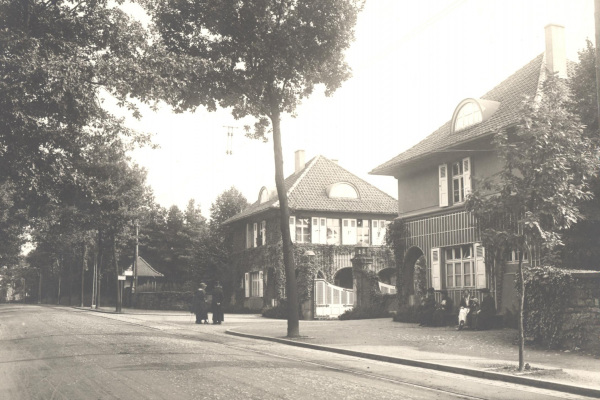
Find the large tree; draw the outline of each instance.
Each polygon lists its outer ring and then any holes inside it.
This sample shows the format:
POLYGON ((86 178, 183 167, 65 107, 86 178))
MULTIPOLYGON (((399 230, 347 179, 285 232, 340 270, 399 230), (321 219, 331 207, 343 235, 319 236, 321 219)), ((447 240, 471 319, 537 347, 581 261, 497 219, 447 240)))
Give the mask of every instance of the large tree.
POLYGON ((181 82, 169 95, 168 101, 178 110, 193 109, 201 105, 214 109, 217 104, 223 107, 230 107, 235 118, 250 116, 257 118, 252 136, 264 139, 272 132, 275 164, 275 180, 280 206, 280 219, 288 301, 288 336, 299 336, 298 303, 295 269, 289 225, 289 209, 284 181, 281 130, 282 114, 293 114, 301 101, 312 93, 316 85, 324 85, 326 95, 331 95, 351 74, 343 54, 354 40, 354 29, 358 13, 362 9, 363 0, 264 0, 252 1, 172 0, 147 0, 148 8, 167 48, 182 66, 175 73, 181 82))
POLYGON ((590 180, 597 172, 598 148, 584 133, 584 127, 572 110, 572 101, 565 81, 554 75, 549 75, 543 83, 538 96, 523 102, 521 121, 515 126, 510 126, 496 133, 494 140, 503 167, 498 177, 481 185, 481 190, 475 191, 469 198, 467 205, 475 214, 481 229, 483 245, 496 254, 496 248, 506 248, 519 251, 518 277, 519 285, 519 370, 523 370, 524 362, 523 307, 525 298, 523 255, 527 254, 530 263, 537 259, 536 254, 542 253, 542 262, 549 263, 553 262, 552 250, 561 245, 561 232, 570 227, 583 217, 578 207, 579 202, 593 197, 588 186, 590 180))

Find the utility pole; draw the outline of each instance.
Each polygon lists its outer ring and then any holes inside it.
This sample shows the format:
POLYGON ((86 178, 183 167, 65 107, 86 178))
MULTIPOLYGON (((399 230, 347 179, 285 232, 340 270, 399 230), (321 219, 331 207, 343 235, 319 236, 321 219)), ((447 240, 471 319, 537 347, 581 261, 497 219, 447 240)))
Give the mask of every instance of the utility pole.
POLYGON ((232 146, 234 130, 238 128, 234 126, 222 126, 226 128, 227 128, 227 141, 226 154, 228 155, 232 155, 232 146))
POLYGON ((595 21, 595 60, 596 82, 596 89, 598 108, 598 121, 600 125, 600 0, 595 0, 594 3, 595 13, 594 11, 595 21))
MULTIPOLYGON (((136 219, 135 224, 135 254, 133 268, 133 273, 132 288, 131 293, 134 294, 136 290, 138 282, 138 269, 139 247, 139 220, 136 219)), ((133 295, 132 297, 132 304, 133 302, 133 295)))

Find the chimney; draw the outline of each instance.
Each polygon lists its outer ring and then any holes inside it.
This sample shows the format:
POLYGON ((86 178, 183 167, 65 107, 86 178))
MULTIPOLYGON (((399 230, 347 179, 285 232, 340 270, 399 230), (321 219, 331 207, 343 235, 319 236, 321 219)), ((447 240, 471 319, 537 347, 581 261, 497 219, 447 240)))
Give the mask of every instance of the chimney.
POLYGON ((297 150, 295 153, 295 173, 297 173, 302 170, 305 166, 305 151, 303 150, 297 150))
POLYGON ((545 27, 545 44, 546 66, 551 73, 557 73, 559 78, 567 78, 567 65, 564 26, 554 24, 550 24, 545 27))

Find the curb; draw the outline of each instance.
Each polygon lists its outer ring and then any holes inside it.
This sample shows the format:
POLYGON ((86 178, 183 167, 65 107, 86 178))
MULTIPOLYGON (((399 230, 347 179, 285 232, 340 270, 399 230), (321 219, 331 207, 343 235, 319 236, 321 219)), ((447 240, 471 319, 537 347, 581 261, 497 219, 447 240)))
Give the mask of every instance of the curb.
POLYGON ((110 314, 123 315, 133 316, 138 315, 146 315, 169 316, 177 316, 186 315, 184 314, 164 314, 148 312, 128 313, 123 311, 119 312, 106 310, 95 309, 87 307, 70 306, 72 307, 70 308, 77 309, 83 311, 89 311, 93 312, 110 314))
POLYGON ((539 388, 557 391, 584 396, 600 398, 600 389, 576 386, 561 383, 539 380, 530 378, 468 368, 428 362, 363 352, 328 346, 318 345, 286 339, 244 333, 231 330, 226 330, 226 334, 242 337, 274 342, 299 347, 351 356, 373 360, 416 367, 470 376, 479 378, 518 384, 539 388))

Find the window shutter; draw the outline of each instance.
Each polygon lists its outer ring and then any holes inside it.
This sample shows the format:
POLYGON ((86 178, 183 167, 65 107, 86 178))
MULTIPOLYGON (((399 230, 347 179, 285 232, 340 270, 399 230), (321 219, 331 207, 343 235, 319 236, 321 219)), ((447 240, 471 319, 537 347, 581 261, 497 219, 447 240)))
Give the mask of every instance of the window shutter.
POLYGON ((244 282, 245 296, 246 298, 250 297, 250 278, 249 273, 245 273, 244 278, 244 282))
POLYGON ((250 224, 247 224, 246 227, 246 248, 250 248, 252 247, 251 230, 250 224))
POLYGON ((258 247, 257 239, 258 237, 258 225, 257 223, 253 223, 253 246, 251 247, 258 247))
POLYGON ((326 218, 320 218, 320 226, 319 230, 320 234, 320 239, 319 243, 322 244, 326 244, 327 242, 327 235, 326 218))
POLYGON ((439 181, 439 207, 448 207, 448 191, 447 164, 443 164, 438 166, 439 175, 438 173, 439 181))
POLYGON ((319 305, 324 305, 325 303, 325 296, 326 285, 325 281, 321 280, 317 280, 319 281, 316 281, 316 304, 319 305))
POLYGON ((262 245, 266 245, 266 221, 263 220, 261 223, 261 229, 262 245))
POLYGON ((471 164, 470 157, 468 157, 463 159, 463 179, 464 195, 465 199, 471 192, 472 187, 471 180, 471 164))
POLYGON ((474 246, 475 262, 476 284, 477 289, 487 288, 487 281, 485 261, 485 248, 480 244, 476 243, 474 246))
POLYGON ((263 297, 263 275, 263 271, 259 271, 258 276, 259 274, 258 287, 258 297, 263 297))
POLYGON ((297 242, 296 241, 296 233, 295 222, 295 218, 294 216, 290 216, 289 224, 291 241, 293 243, 297 242))
POLYGON ((441 264, 440 259, 440 248, 431 248, 431 267, 432 287, 436 290, 441 290, 440 268, 441 264))
POLYGON ((357 238, 356 223, 356 219, 342 219, 342 244, 347 245, 352 245, 356 244, 357 238))
POLYGON ((311 239, 312 243, 319 243, 320 237, 320 231, 319 218, 312 218, 311 231, 311 239))

